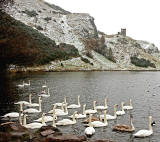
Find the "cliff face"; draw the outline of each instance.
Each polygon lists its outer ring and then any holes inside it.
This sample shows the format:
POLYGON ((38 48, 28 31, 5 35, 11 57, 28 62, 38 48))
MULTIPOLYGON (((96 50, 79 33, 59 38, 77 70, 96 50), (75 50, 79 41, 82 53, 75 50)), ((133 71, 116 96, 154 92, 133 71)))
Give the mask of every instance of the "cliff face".
POLYGON ((138 41, 133 39, 129 37, 125 37, 120 35, 116 35, 108 36, 102 33, 98 32, 96 27, 94 23, 94 18, 88 14, 82 13, 70 13, 55 5, 51 5, 41 0, 27 0, 23 1, 19 0, 15 0, 15 3, 12 7, 8 6, 5 11, 14 18, 35 29, 56 42, 57 46, 61 43, 65 43, 73 45, 78 49, 79 53, 82 57, 75 58, 64 61, 54 61, 49 65, 46 66, 47 70, 109 70, 155 70, 160 69, 159 51, 157 47, 153 44, 145 41, 138 41), (144 60, 144 64, 138 63, 144 60), (63 67, 62 69, 61 63, 63 63, 63 67))

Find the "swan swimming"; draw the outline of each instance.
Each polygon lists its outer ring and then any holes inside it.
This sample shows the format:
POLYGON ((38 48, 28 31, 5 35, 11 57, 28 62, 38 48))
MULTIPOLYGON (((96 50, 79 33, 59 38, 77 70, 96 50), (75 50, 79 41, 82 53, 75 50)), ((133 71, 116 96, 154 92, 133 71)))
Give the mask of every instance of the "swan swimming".
POLYGON ((30 107, 39 107, 40 101, 41 101, 41 97, 38 97, 38 103, 33 103, 31 102, 27 105, 25 106, 30 107))
POLYGON ((96 101, 93 101, 93 109, 91 109, 85 110, 86 115, 87 114, 89 114, 92 113, 90 114, 97 113, 96 106, 96 101))
POLYGON ((48 93, 46 94, 47 93, 43 93, 37 96, 46 98, 50 97, 50 91, 48 87, 48 93))
POLYGON ((30 81, 29 79, 29 83, 24 83, 24 86, 30 86, 30 81))
POLYGON ((121 104, 122 109, 123 110, 119 111, 116 112, 117 116, 120 116, 125 114, 124 107, 123 109, 124 103, 123 101, 121 104))
POLYGON ((152 120, 152 116, 149 116, 149 130, 140 130, 134 134, 132 135, 135 137, 143 137, 141 138, 151 136, 153 133, 152 124, 151 126, 152 120))
POLYGON ((128 106, 123 106, 124 110, 132 110, 133 109, 132 100, 131 98, 130 101, 130 105, 128 106))
POLYGON ((104 110, 108 108, 107 102, 107 98, 105 98, 105 105, 103 106, 96 106, 96 109, 99 110, 104 110))
POLYGON ((67 107, 68 109, 72 109, 79 108, 81 107, 80 100, 80 96, 78 96, 78 105, 76 104, 72 104, 67 107))
POLYGON ((31 102, 31 98, 32 94, 29 94, 29 102, 25 101, 20 101, 13 104, 20 104, 29 105, 31 102))

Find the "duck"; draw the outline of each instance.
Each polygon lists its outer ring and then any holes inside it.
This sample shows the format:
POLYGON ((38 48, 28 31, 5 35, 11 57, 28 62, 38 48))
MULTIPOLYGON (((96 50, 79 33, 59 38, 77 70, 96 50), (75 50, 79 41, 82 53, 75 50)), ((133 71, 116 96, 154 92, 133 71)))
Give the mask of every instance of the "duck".
MULTIPOLYGON (((83 107, 83 113, 82 114, 78 114, 80 113, 75 114, 75 118, 78 119, 86 118, 86 115, 85 110, 86 104, 84 104, 83 107)), ((72 115, 68 117, 72 118, 74 116, 72 115)))
POLYGON ((108 126, 108 123, 106 117, 106 109, 104 112, 104 122, 99 121, 95 121, 91 122, 93 126, 93 127, 97 128, 98 127, 103 127, 108 126))
POLYGON ((40 97, 42 97, 46 98, 50 97, 50 91, 48 87, 48 94, 44 93, 42 93, 38 96, 40 97))
POLYGON ((123 109, 126 110, 132 110, 133 109, 132 100, 131 98, 130 100, 130 105, 128 106, 123 106, 123 109))
POLYGON ((41 106, 42 100, 40 100, 39 103, 39 110, 32 108, 31 108, 24 110, 24 113, 40 113, 42 111, 41 106))
POLYGON ((80 96, 78 96, 78 105, 76 104, 72 104, 67 107, 69 109, 73 109, 80 108, 81 107, 80 100, 80 96))
POLYGON ((107 98, 105 98, 105 105, 103 106, 96 106, 96 109, 99 110, 104 110, 108 108, 107 102, 107 98))
POLYGON ((30 86, 30 81, 29 79, 29 83, 24 83, 24 86, 30 86))
POLYGON ((24 80, 22 84, 18 84, 17 86, 21 88, 24 87, 24 80))
POLYGON ((57 106, 60 107, 63 105, 64 107, 66 103, 68 106, 68 104, 66 100, 66 95, 64 98, 64 103, 62 102, 63 103, 58 103, 52 104, 57 106))
POLYGON ((73 116, 72 120, 68 119, 64 119, 57 122, 56 125, 61 126, 67 125, 71 125, 76 124, 76 121, 75 116, 77 113, 77 112, 76 110, 73 114, 73 116))
POLYGON ((86 115, 87 114, 91 114, 90 113, 92 114, 97 113, 96 106, 96 101, 93 101, 93 109, 91 109, 85 110, 86 115))
POLYGON ((41 97, 38 97, 38 101, 39 103, 33 103, 30 101, 31 102, 27 105, 25 106, 30 107, 39 107, 40 102, 41 101, 41 97))
MULTIPOLYGON (((1 117, 5 117, 6 119, 6 117, 13 118, 19 118, 20 114, 21 111, 22 113, 23 111, 23 105, 24 104, 20 103, 20 111, 18 112, 12 112, 8 113, 1 117)), ((23 114, 21 113, 21 116, 23 116, 23 114)))
POLYGON ((149 130, 145 130, 144 128, 144 130, 140 130, 134 134, 133 135, 134 137, 138 137, 142 138, 150 136, 153 134, 153 131, 151 123, 152 123, 152 116, 149 116, 149 130))
POLYGON ((125 112, 123 108, 124 104, 124 102, 121 103, 122 110, 120 111, 116 111, 117 116, 120 116, 125 114, 125 112))
POLYGON ((94 129, 92 124, 91 121, 92 114, 89 114, 89 127, 86 128, 85 131, 84 131, 87 136, 91 136, 95 133, 95 129, 94 129))
POLYGON ((26 123, 26 119, 27 115, 26 114, 24 115, 23 124, 24 127, 32 129, 38 129, 42 127, 42 126, 46 126, 46 124, 44 118, 45 113, 42 113, 42 123, 33 122, 33 123, 28 124, 26 123))
POLYGON ((20 101, 13 104, 20 104, 29 105, 31 102, 31 98, 32 94, 29 94, 29 102, 25 101, 20 101))
POLYGON ((113 127, 113 131, 117 131, 126 132, 132 133, 135 129, 132 121, 133 116, 130 114, 130 125, 128 126, 129 125, 120 124, 116 125, 113 127))
MULTIPOLYGON (((114 115, 107 114, 106 116, 107 120, 113 120, 117 119, 116 108, 117 110, 117 105, 115 103, 114 108, 114 115)), ((104 119, 104 115, 100 115, 100 119, 104 119)))
POLYGON ((42 84, 42 88, 47 88, 46 81, 45 82, 43 86, 42 84))

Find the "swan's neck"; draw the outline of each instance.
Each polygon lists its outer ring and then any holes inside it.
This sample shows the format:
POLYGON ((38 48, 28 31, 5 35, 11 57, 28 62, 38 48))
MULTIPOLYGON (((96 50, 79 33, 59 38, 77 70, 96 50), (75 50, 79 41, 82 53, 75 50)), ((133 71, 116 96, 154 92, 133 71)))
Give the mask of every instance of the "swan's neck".
POLYGON ((76 114, 75 112, 73 115, 72 121, 75 122, 76 122, 75 116, 76 114))
POLYGON ((104 121, 105 125, 107 122, 106 113, 108 112, 104 111, 104 121))
POLYGON ((151 126, 152 120, 152 116, 149 116, 149 130, 152 131, 153 131, 152 128, 152 124, 151 126))
POLYGON ((133 123, 133 120, 131 116, 130 121, 131 129, 134 130, 135 130, 133 123))
POLYGON ((123 112, 124 110, 124 104, 123 103, 121 104, 122 110, 123 112))
POLYGON ((52 125, 54 127, 56 127, 55 118, 55 114, 53 114, 53 118, 52 125))
POLYGON ((31 98, 31 93, 29 96, 29 103, 31 104, 32 103, 31 98))
POLYGON ((83 115, 86 115, 85 108, 87 106, 83 105, 83 115))
POLYGON ((24 128, 27 124, 26 119, 26 115, 24 115, 23 124, 24 128))
POLYGON ((39 112, 41 112, 42 111, 41 106, 41 99, 39 102, 39 112))
POLYGON ((96 102, 93 102, 93 109, 96 110, 96 102))
POLYGON ((93 127, 92 123, 91 122, 91 113, 89 116, 89 127, 93 127))
POLYGON ((64 97, 64 103, 67 104, 66 99, 66 97, 64 97))
POLYGON ((114 116, 117 118, 116 110, 117 112, 116 107, 117 106, 114 106, 114 116))
POLYGON ((23 112, 23 103, 20 103, 20 112, 23 112))
POLYGON ((42 124, 45 125, 45 116, 46 115, 42 114, 42 124))
POLYGON ((130 106, 132 106, 133 108, 132 100, 130 98, 130 106))
POLYGON ((64 112, 64 108, 63 105, 64 105, 63 102, 61 108, 64 112))
POLYGON ((107 107, 108 106, 107 101, 107 97, 105 100, 105 107, 107 107))
POLYGON ((50 97, 50 91, 48 87, 48 94, 50 97))
POLYGON ((22 112, 19 112, 19 122, 22 126, 22 120, 21 116, 22 112))
POLYGON ((78 104, 80 107, 80 97, 78 95, 78 104))
POLYGON ((67 105, 65 105, 65 113, 68 113, 67 105))

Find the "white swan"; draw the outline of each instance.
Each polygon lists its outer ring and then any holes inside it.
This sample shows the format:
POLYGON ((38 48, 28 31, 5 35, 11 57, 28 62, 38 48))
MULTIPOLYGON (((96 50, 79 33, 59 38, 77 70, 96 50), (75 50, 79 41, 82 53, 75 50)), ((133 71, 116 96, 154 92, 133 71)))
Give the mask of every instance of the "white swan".
POLYGON ((23 126, 27 128, 33 129, 37 129, 43 127, 41 126, 46 126, 45 120, 44 119, 44 115, 46 114, 42 113, 42 123, 32 122, 34 123, 27 124, 26 121, 26 117, 27 115, 26 114, 24 115, 23 126))
POLYGON ((21 88, 22 87, 24 87, 24 82, 23 80, 23 84, 18 84, 17 86, 21 88))
POLYGON ((78 105, 76 104, 72 104, 67 107, 68 109, 72 109, 79 108, 81 107, 80 100, 80 96, 78 96, 78 105))
POLYGON ((30 86, 30 81, 29 79, 29 83, 24 83, 24 86, 30 86))
MULTIPOLYGON (((16 118, 20 117, 19 116, 19 113, 17 112, 11 112, 9 113, 8 113, 1 117, 3 117, 16 118)), ((23 112, 23 104, 21 102, 20 107, 20 112, 23 112)), ((20 115, 23 116, 23 114, 20 115)))
POLYGON ((56 125, 55 121, 57 117, 56 116, 54 111, 52 117, 53 117, 52 120, 52 127, 56 127, 56 125))
MULTIPOLYGON (((114 108, 114 115, 107 114, 106 117, 107 120, 112 120, 117 119, 117 116, 116 111, 117 105, 115 103, 114 108)), ((100 119, 104 119, 104 115, 100 115, 100 119)))
POLYGON ((89 117, 89 128, 88 126, 85 130, 85 134, 88 136, 92 136, 95 132, 95 128, 94 130, 93 126, 91 122, 91 118, 92 114, 90 114, 89 117))
POLYGON ((95 127, 103 127, 108 126, 108 123, 106 117, 106 109, 104 112, 104 123, 100 121, 95 121, 91 122, 94 128, 95 127))
MULTIPOLYGON (((64 108, 62 104, 61 109, 56 109, 57 105, 54 105, 52 110, 49 111, 48 113, 53 113, 54 110, 55 112, 62 112, 63 113, 64 112, 64 108)), ((63 104, 63 103, 62 103, 63 104)))
POLYGON ((13 104, 20 104, 29 105, 31 102, 31 98, 32 94, 29 94, 29 102, 25 101, 20 101, 13 104))
POLYGON ((63 111, 64 110, 60 111, 55 111, 55 115, 58 116, 63 116, 68 115, 67 103, 66 105, 65 103, 65 110, 63 111))
POLYGON ((59 121, 55 124, 61 126, 66 125, 71 125, 76 124, 75 114, 78 112, 76 110, 73 115, 73 116, 72 120, 68 119, 64 119, 60 121, 59 121))
MULTIPOLYGON (((76 115, 75 113, 75 118, 79 119, 82 118, 86 118, 86 115, 85 110, 86 104, 84 104, 83 107, 83 113, 81 114, 77 113, 76 115)), ((72 115, 68 117, 72 118, 74 116, 72 115)))
POLYGON ((42 85, 42 88, 47 88, 46 82, 46 80, 44 85, 42 85))
POLYGON ((118 111, 116 112, 117 116, 124 115, 125 113, 123 106, 124 106, 124 102, 121 103, 122 110, 120 111, 118 111))
POLYGON ((41 101, 41 97, 38 98, 38 103, 33 103, 31 102, 27 105, 25 106, 32 107, 39 107, 40 101, 41 101))
POLYGON ((86 115, 87 114, 91 114, 90 113, 92 114, 97 113, 96 106, 96 101, 93 101, 93 109, 91 109, 85 110, 86 115))
POLYGON ((104 110, 108 108, 107 102, 107 98, 105 98, 105 105, 103 106, 96 106, 96 109, 99 110, 104 110))
POLYGON ((46 98, 50 97, 50 91, 48 87, 48 93, 46 94, 47 93, 42 93, 38 96, 46 98))
POLYGON ((140 130, 134 134, 133 135, 133 136, 138 137, 145 137, 149 136, 153 134, 152 125, 151 126, 152 120, 152 116, 149 116, 149 130, 140 130))
POLYGON ((52 104, 57 106, 60 107, 61 107, 63 103, 63 105, 64 107, 66 103, 67 105, 66 97, 65 95, 64 100, 64 104, 62 101, 62 103, 58 103, 52 104))
POLYGON ((132 110, 133 109, 132 100, 131 98, 130 101, 130 105, 128 106, 123 106, 124 110, 132 110))
POLYGON ((32 108, 31 108, 24 110, 24 113, 40 113, 42 111, 41 108, 41 104, 42 100, 40 100, 39 103, 39 110, 32 108))

